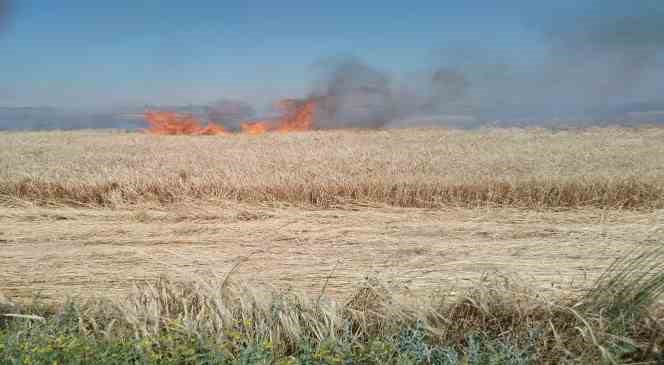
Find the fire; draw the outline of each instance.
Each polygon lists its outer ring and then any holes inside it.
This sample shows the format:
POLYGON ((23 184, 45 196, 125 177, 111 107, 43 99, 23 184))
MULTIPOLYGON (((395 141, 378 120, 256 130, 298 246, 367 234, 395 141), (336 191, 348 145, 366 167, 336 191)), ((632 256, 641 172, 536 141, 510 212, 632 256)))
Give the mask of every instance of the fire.
POLYGON ((218 124, 211 122, 205 127, 196 119, 192 116, 186 115, 182 116, 172 112, 151 112, 145 112, 144 116, 149 126, 148 131, 154 134, 177 135, 216 135, 228 133, 224 127, 218 124))
POLYGON ((269 124, 266 122, 257 121, 255 122, 246 122, 241 124, 241 128, 242 132, 249 134, 262 134, 267 132, 271 129, 270 128, 269 124))
POLYGON ((289 99, 285 99, 277 103, 276 107, 282 110, 282 116, 274 121, 255 121, 242 123, 241 128, 242 132, 250 134, 260 134, 272 131, 284 132, 299 131, 305 131, 313 129, 315 117, 316 103, 314 100, 305 100, 305 101, 289 99))
POLYGON ((298 131, 305 131, 313 128, 316 108, 316 101, 312 100, 308 100, 304 101, 287 99, 280 101, 278 105, 285 111, 284 115, 281 119, 277 130, 281 132, 298 131))
MULTIPOLYGON (((300 100, 294 99, 286 99, 277 103, 276 107, 281 110, 281 116, 274 120, 268 120, 248 121, 240 124, 241 133, 252 134, 261 134, 274 131, 282 132, 303 131, 312 130, 314 125, 317 101, 313 99, 300 100)), ((188 115, 181 115, 171 112, 148 111, 143 115, 149 125, 148 132, 155 134, 182 135, 212 135, 227 134, 228 132, 223 126, 212 122, 204 127, 195 117, 188 115)))
POLYGON ((206 127, 201 129, 198 134, 205 135, 213 135, 228 134, 228 133, 225 128, 221 125, 217 124, 213 122, 209 122, 207 126, 206 127))

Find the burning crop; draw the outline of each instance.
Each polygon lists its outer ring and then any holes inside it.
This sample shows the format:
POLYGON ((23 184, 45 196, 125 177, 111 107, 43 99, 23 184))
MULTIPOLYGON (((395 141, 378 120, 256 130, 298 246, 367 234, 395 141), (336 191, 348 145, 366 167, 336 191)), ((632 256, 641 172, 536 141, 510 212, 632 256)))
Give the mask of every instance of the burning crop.
POLYGON ((144 117, 149 125, 147 131, 154 134, 173 135, 219 135, 228 133, 224 127, 218 124, 210 122, 205 127, 197 119, 192 116, 184 116, 171 112, 155 112, 151 111, 145 113, 144 117))
POLYGON ((259 121, 254 121, 250 122, 246 122, 241 124, 241 131, 245 133, 254 135, 258 134, 262 134, 267 132, 271 129, 269 129, 269 125, 265 122, 259 121))
MULTIPOLYGON (((274 131, 281 132, 305 131, 314 129, 316 113, 318 102, 314 99, 299 100, 295 99, 287 99, 278 102, 276 106, 281 112, 280 116, 275 119, 247 121, 240 124, 240 132, 248 134, 261 134, 274 131)), ((149 126, 147 132, 155 134, 176 135, 222 135, 230 133, 220 124, 211 121, 206 126, 192 115, 182 115, 174 112, 158 111, 148 111, 143 115, 149 126)))
POLYGON ((290 99, 281 101, 277 104, 284 112, 284 117, 280 118, 277 130, 282 132, 297 131, 304 131, 312 129, 314 125, 315 115, 317 107, 317 102, 314 100, 307 100, 303 101, 290 99))
POLYGON ((318 85, 306 97, 294 99, 284 99, 277 102, 274 107, 278 113, 276 117, 262 118, 257 119, 247 115, 237 119, 237 113, 208 113, 208 119, 219 121, 235 128, 225 129, 221 124, 211 123, 205 128, 202 122, 193 115, 183 115, 168 111, 150 111, 145 114, 145 118, 149 125, 148 132, 159 134, 225 134, 229 129, 239 133, 260 134, 271 132, 290 132, 350 127, 364 127, 375 128, 380 127, 403 114, 398 112, 392 88, 388 76, 355 60, 346 60, 340 63, 331 63, 329 72, 323 77, 318 85))

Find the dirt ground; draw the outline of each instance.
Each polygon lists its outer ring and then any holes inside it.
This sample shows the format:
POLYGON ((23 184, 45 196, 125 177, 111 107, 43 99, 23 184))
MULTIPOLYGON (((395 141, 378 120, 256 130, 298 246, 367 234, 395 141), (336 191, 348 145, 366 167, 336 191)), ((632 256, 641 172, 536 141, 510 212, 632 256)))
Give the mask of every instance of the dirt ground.
POLYGON ((317 292, 325 286, 328 293, 341 295, 368 276, 394 281, 414 289, 438 287, 462 287, 477 281, 483 273, 502 275, 542 291, 565 291, 583 288, 615 258, 639 246, 650 245, 664 241, 664 210, 646 211, 584 209, 573 210, 477 209, 450 208, 434 210, 377 206, 350 206, 345 209, 312 209, 247 205, 235 203, 198 203, 162 207, 122 209, 80 208, 0 208, 0 293, 14 300, 24 300, 38 295, 51 300, 74 296, 112 295, 125 293, 136 280, 149 280, 164 276, 181 279, 223 277, 234 268, 233 278, 317 292))

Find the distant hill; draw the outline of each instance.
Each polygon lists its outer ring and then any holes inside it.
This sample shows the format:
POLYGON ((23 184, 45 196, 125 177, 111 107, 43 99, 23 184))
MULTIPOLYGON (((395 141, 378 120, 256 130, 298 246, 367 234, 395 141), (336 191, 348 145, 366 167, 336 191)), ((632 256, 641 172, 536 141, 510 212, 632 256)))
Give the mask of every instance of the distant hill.
POLYGON ((47 130, 60 129, 64 130, 79 129, 111 128, 128 129, 135 129, 143 126, 142 117, 141 113, 113 112, 100 113, 90 112, 80 112, 72 111, 51 107, 0 107, 0 130, 47 130))
POLYGON ((8 107, 0 107, 0 130, 47 130, 96 129, 100 128, 137 129, 146 127, 142 114, 147 110, 168 111, 192 115, 203 121, 213 121, 220 122, 231 128, 239 127, 240 122, 255 117, 255 111, 249 104, 238 101, 222 99, 209 104, 197 105, 156 105, 132 106, 97 112, 68 110, 63 108, 58 108, 46 106, 8 107))

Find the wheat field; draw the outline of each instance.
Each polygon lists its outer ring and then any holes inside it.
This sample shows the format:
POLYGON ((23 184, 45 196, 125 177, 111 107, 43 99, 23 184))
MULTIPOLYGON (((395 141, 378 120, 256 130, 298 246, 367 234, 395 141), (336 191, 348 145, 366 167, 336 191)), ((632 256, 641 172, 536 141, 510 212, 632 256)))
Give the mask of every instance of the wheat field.
POLYGON ((78 132, 0 133, 0 198, 4 206, 26 202, 39 205, 62 205, 115 207, 127 204, 148 203, 165 204, 190 200, 222 199, 243 202, 274 202, 325 207, 361 202, 380 203, 403 207, 478 206, 490 205, 533 208, 556 207, 662 208, 664 200, 664 128, 625 129, 597 128, 588 130, 556 131, 537 129, 490 129, 471 131, 432 129, 353 131, 327 131, 283 134, 216 136, 156 136, 138 133, 78 132))
POLYGON ((19 300, 38 295, 57 300, 66 295, 80 296, 125 294, 135 282, 165 277, 180 279, 223 277, 231 271, 238 279, 319 292, 323 286, 328 293, 342 295, 366 276, 377 276, 415 288, 466 287, 488 272, 514 277, 544 292, 563 293, 581 289, 617 257, 638 248, 652 246, 664 240, 664 128, 593 128, 580 130, 510 129, 451 130, 435 129, 350 130, 220 136, 157 136, 135 132, 97 131, 0 133, 0 294, 19 300))

